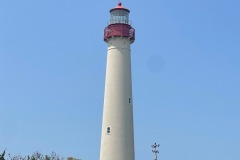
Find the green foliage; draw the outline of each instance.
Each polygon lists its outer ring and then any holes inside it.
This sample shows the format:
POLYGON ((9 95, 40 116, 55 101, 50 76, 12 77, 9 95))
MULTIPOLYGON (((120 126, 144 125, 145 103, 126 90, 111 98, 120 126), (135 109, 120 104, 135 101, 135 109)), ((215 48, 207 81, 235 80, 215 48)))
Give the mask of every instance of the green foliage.
POLYGON ((35 152, 31 155, 25 156, 17 155, 11 156, 13 155, 9 154, 9 158, 5 159, 6 160, 63 160, 65 159, 54 152, 50 153, 52 154, 47 155, 43 155, 43 154, 39 152, 35 152))
MULTIPOLYGON (((7 159, 5 155, 5 149, 4 151, 0 156, 0 160, 63 160, 65 159, 54 152, 50 153, 52 154, 46 155, 45 155, 37 151, 35 152, 31 155, 24 156, 20 155, 14 155, 8 154, 8 155, 7 159)), ((76 158, 70 157, 68 157, 67 160, 81 160, 76 158)))
POLYGON ((67 160, 81 160, 76 158, 70 157, 68 157, 67 160))
POLYGON ((6 148, 0 156, 0 160, 6 160, 4 159, 6 148))

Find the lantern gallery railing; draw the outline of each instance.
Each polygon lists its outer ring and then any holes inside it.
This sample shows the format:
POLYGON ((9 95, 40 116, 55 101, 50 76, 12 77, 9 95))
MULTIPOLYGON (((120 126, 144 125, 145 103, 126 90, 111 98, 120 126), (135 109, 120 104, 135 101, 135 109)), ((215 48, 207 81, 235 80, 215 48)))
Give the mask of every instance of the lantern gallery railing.
POLYGON ((108 23, 108 25, 113 24, 118 24, 118 23, 131 25, 131 21, 127 20, 118 19, 114 20, 110 20, 108 23))
POLYGON ((131 25, 121 24, 110 24, 112 25, 107 25, 109 26, 105 28, 104 33, 104 40, 107 41, 108 41, 108 38, 115 37, 126 37, 130 38, 131 42, 134 42, 135 38, 135 29, 130 26, 131 25))

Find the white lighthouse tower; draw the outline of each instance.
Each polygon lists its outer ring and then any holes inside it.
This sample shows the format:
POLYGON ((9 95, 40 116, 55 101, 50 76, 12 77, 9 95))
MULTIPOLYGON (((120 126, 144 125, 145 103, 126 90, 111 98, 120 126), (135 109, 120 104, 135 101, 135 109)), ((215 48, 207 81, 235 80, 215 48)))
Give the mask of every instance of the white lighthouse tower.
POLYGON ((104 105, 102 127, 101 147, 100 156, 100 160, 135 160, 134 151, 134 140, 133 117, 132 90, 131 69, 131 58, 130 49, 131 43, 133 43, 135 39, 135 30, 131 26, 129 19, 129 15, 130 11, 122 6, 122 2, 118 2, 118 6, 110 10, 110 20, 107 26, 104 31, 104 41, 108 44, 107 55, 107 62, 106 73, 105 88, 104 105))

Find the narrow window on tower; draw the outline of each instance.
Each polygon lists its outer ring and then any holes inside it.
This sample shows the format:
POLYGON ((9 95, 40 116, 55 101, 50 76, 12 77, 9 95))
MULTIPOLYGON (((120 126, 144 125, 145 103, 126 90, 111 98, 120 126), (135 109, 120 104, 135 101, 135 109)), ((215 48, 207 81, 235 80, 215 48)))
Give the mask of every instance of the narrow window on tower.
POLYGON ((110 134, 111 132, 111 127, 107 127, 107 134, 110 134))
POLYGON ((129 96, 128 101, 128 103, 131 104, 131 98, 129 96))

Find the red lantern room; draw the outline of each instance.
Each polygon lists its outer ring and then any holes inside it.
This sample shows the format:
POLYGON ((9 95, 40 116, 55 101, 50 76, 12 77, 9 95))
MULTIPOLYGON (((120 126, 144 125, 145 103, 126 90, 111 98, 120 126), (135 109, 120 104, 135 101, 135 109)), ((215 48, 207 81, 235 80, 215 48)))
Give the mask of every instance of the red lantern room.
POLYGON ((125 37, 129 38, 132 43, 134 42, 135 38, 135 32, 134 28, 131 27, 131 23, 129 20, 129 15, 130 11, 127 9, 123 7, 121 2, 120 2, 117 4, 119 5, 114 8, 110 10, 110 22, 109 20, 108 25, 104 30, 104 41, 108 43, 108 39, 112 37, 125 37))

